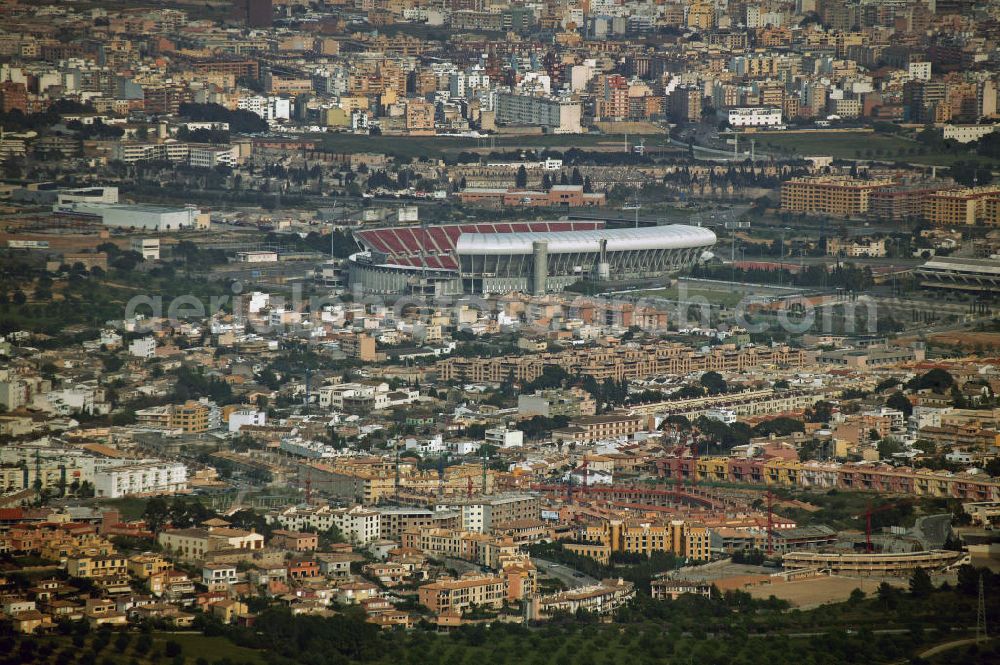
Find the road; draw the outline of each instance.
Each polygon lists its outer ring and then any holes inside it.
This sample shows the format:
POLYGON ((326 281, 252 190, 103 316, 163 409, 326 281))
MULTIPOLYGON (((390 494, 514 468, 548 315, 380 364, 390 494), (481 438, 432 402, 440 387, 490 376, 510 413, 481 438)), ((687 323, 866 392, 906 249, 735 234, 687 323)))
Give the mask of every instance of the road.
POLYGON ((599 581, 578 571, 565 565, 533 557, 532 560, 540 572, 554 578, 558 579, 570 589, 597 584, 599 581))
POLYGON ((967 638, 946 643, 935 646, 919 654, 920 658, 925 659, 953 649, 978 643, 980 641, 976 638, 967 638))
POLYGON ((461 559, 449 557, 444 557, 443 562, 447 567, 453 569, 460 575, 468 573, 482 573, 482 567, 474 563, 461 559))
POLYGON ((923 543, 927 549, 940 549, 944 544, 951 530, 951 514, 945 513, 946 514, 932 515, 919 518, 916 523, 915 534, 923 543))

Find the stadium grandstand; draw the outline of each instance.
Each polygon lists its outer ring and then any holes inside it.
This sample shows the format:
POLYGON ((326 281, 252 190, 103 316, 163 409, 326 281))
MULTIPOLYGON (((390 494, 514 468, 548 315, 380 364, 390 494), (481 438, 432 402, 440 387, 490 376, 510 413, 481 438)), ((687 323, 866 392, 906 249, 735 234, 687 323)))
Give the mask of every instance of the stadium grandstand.
POLYGON ((716 241, 714 232, 699 227, 676 225, 627 229, 606 229, 603 221, 535 221, 531 222, 456 224, 433 226, 381 228, 358 231, 353 235, 363 250, 349 257, 347 266, 349 283, 367 293, 392 294, 451 295, 465 293, 483 294, 522 291, 538 294, 560 290, 584 278, 601 281, 655 278, 675 273, 694 264, 716 241))
POLYGON ((976 293, 995 297, 1000 291, 1000 260, 958 257, 934 257, 915 269, 914 274, 923 288, 937 289, 976 293))

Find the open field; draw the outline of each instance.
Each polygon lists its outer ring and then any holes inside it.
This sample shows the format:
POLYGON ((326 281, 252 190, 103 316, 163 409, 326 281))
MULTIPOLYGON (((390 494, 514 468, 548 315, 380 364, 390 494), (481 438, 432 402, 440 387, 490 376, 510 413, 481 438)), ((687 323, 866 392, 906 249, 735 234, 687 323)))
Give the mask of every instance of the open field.
POLYGON ((68 635, 34 636, 30 638, 39 652, 32 658, 23 658, 21 662, 51 665, 73 662, 68 656, 86 652, 102 656, 99 662, 120 665, 127 663, 145 665, 155 663, 173 662, 179 665, 195 665, 202 663, 237 665, 264 665, 263 652, 239 646, 222 636, 207 637, 199 632, 155 632, 145 635, 134 631, 109 633, 109 642, 101 645, 94 633, 87 637, 78 645, 74 645, 68 635), (170 660, 166 658, 168 641, 181 648, 179 655, 170 660))
POLYGON ((189 662, 194 662, 196 658, 204 658, 213 663, 222 659, 228 659, 234 663, 238 663, 250 665, 261 665, 265 662, 261 652, 238 646, 224 637, 219 636, 207 637, 201 633, 168 633, 154 634, 154 645, 159 645, 169 640, 176 642, 181 645, 184 654, 189 662))
POLYGON ((625 135, 584 134, 578 135, 548 135, 496 136, 493 141, 464 137, 408 136, 372 136, 349 134, 324 134, 317 136, 326 150, 337 152, 370 152, 387 154, 405 158, 417 159, 421 157, 440 158, 446 155, 455 155, 462 151, 509 150, 520 148, 552 149, 565 150, 572 148, 587 149, 623 149, 625 135))
POLYGON ((758 149, 767 152, 790 155, 796 154, 804 156, 827 155, 841 159, 873 159, 896 160, 912 163, 947 166, 957 161, 977 160, 984 163, 990 161, 973 155, 930 152, 922 155, 918 152, 924 147, 915 141, 899 137, 860 131, 856 132, 816 132, 794 133, 766 133, 757 135, 758 149))
MULTIPOLYGON (((809 608, 824 604, 847 601, 853 589, 859 588, 869 596, 874 595, 878 586, 883 580, 879 578, 823 577, 754 586, 746 590, 755 598, 765 599, 773 595, 778 598, 790 602, 794 608, 809 608)), ((887 579, 888 583, 903 586, 906 580, 896 579, 887 579)))
POLYGON ((949 332, 932 334, 928 337, 928 341, 934 342, 940 344, 958 346, 968 348, 984 347, 987 348, 1000 348, 1000 333, 992 332, 971 332, 963 331, 961 332, 949 332))

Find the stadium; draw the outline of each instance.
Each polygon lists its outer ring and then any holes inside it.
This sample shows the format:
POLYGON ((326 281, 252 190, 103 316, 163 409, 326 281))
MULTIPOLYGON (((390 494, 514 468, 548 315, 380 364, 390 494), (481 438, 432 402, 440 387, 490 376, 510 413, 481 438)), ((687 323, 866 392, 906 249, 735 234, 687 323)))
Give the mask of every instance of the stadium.
POLYGON ((361 230, 353 235, 362 250, 347 258, 348 284, 364 293, 426 295, 488 294, 521 291, 538 295, 561 290, 580 280, 613 281, 652 279, 670 275, 692 266, 717 242, 713 231, 695 226, 673 225, 609 230, 602 221, 537 221, 533 222, 458 224, 361 230))

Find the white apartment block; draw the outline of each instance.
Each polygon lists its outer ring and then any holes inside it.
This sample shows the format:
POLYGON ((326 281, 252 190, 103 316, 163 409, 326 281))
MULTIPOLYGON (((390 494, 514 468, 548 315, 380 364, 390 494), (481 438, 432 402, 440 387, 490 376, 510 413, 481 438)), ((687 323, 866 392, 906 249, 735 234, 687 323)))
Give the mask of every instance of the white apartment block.
POLYGON ((497 96, 496 119, 497 123, 503 125, 516 125, 539 126, 549 133, 582 133, 581 118, 581 106, 579 102, 568 98, 561 98, 501 93, 497 96))
POLYGON ((237 108, 249 111, 268 121, 283 120, 288 120, 291 116, 291 100, 287 98, 272 96, 265 97, 258 95, 242 97, 237 101, 237 108))
POLYGON ((154 462, 101 469, 95 472, 94 478, 95 496, 99 498, 119 498, 127 496, 172 494, 187 489, 187 468, 184 464, 175 462, 154 462))
POLYGON ((134 357, 142 358, 146 359, 151 358, 155 355, 156 343, 154 337, 150 336, 135 339, 130 342, 129 347, 129 354, 134 357))
POLYGON ((485 431, 485 437, 486 443, 502 448, 515 447, 521 447, 523 444, 523 432, 520 430, 510 430, 505 427, 497 427, 485 431))
POLYGON ((243 425, 262 426, 266 424, 266 414, 264 411, 252 410, 241 410, 230 413, 228 424, 228 432, 233 433, 238 432, 243 425))
POLYGON ((158 238, 133 238, 131 241, 131 250, 140 254, 144 260, 159 260, 160 256, 160 242, 158 238))
POLYGON ((925 61, 923 62, 910 62, 908 66, 908 72, 910 79, 928 81, 932 79, 932 63, 925 61))
POLYGON ((321 532, 327 531, 334 526, 334 518, 333 509, 327 506, 317 507, 318 508, 292 507, 277 512, 269 513, 265 518, 269 524, 277 523, 284 529, 292 531, 301 531, 308 528, 321 532))
POLYGON ((757 107, 753 108, 733 108, 728 111, 728 122, 733 127, 756 127, 777 126, 782 124, 781 110, 776 108, 757 107))
POLYGON ((953 125, 947 124, 943 126, 943 138, 946 140, 954 140, 960 143, 968 143, 977 141, 986 136, 996 131, 1000 125, 953 125))
POLYGON ((345 538, 354 545, 366 545, 380 538, 380 514, 359 505, 348 508, 333 511, 333 521, 345 538))
POLYGON ((212 146, 191 146, 189 153, 189 165, 198 168, 213 168, 220 165, 231 167, 237 166, 238 162, 238 148, 235 146, 224 147, 212 146))

